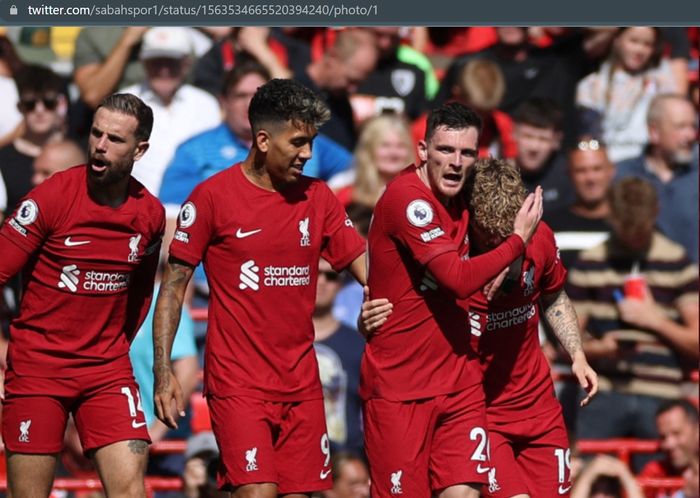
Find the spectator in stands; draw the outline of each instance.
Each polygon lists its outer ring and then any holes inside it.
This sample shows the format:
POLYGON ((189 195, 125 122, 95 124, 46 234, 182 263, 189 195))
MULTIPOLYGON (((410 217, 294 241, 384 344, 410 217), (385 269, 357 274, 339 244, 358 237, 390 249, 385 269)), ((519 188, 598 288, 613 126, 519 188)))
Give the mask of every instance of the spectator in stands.
POLYGON ((655 420, 661 449, 664 453, 664 459, 651 461, 642 470, 639 476, 657 478, 682 476, 685 471, 691 466, 693 460, 697 461, 698 455, 698 409, 688 401, 684 400, 671 400, 661 405, 657 411, 655 420))
POLYGON ((229 496, 229 492, 218 492, 216 484, 216 473, 219 463, 219 450, 213 432, 202 432, 192 436, 188 440, 184 457, 186 462, 183 474, 183 493, 185 498, 212 498, 219 497, 223 498, 229 496))
POLYGON ((154 127, 151 137, 149 154, 135 165, 133 176, 147 187, 154 196, 158 194, 165 169, 173 157, 177 146, 194 135, 217 125, 220 121, 220 109, 216 99, 204 91, 184 82, 191 63, 192 45, 188 31, 184 28, 157 27, 151 29, 144 34, 141 46, 140 58, 147 77, 141 82, 123 89, 123 93, 130 93, 139 97, 154 110, 154 127))
POLYGON ((331 445, 331 451, 347 450, 357 454, 363 454, 363 435, 361 425, 361 401, 358 391, 359 385, 360 367, 365 341, 357 331, 339 322, 332 314, 333 303, 341 287, 341 274, 335 272, 329 263, 322 259, 319 263, 316 300, 312 319, 315 333, 314 346, 318 362, 321 382, 323 388, 327 430, 331 445))
POLYGON ((567 268, 572 267, 580 251, 594 247, 608 238, 610 230, 608 219, 610 212, 608 193, 615 174, 615 167, 608 158, 605 145, 601 140, 590 136, 582 136, 568 154, 568 171, 575 197, 574 204, 545 213, 544 217, 554 232, 557 244, 561 252, 561 259, 567 268))
POLYGON ((679 398, 682 394, 682 384, 692 368, 697 368, 698 354, 698 268, 689 261, 683 248, 653 229, 659 209, 654 187, 640 178, 626 178, 613 185, 609 194, 612 235, 609 240, 581 253, 578 261, 569 273, 569 293, 587 335, 584 339, 584 351, 601 378, 599 400, 588 407, 585 417, 577 417, 577 438, 599 438, 622 437, 655 438, 657 432, 652 420, 659 406, 667 399, 679 398))
POLYGON ((661 42, 659 29, 651 27, 626 27, 619 29, 613 41, 609 57, 599 70, 583 79, 577 86, 576 104, 599 111, 602 116, 603 139, 608 146, 608 153, 611 160, 616 162, 639 155, 647 141, 646 116, 649 105, 654 95, 665 92, 675 92, 679 90, 667 60, 661 59, 661 42))
POLYGON ((333 488, 321 493, 322 498, 369 498, 370 492, 369 472, 365 463, 359 456, 350 453, 342 452, 334 455, 331 459, 333 483, 333 488))
POLYGON ((193 85, 203 89, 215 96, 219 95, 226 74, 240 64, 254 62, 261 64, 272 77, 281 78, 289 78, 295 69, 302 70, 311 62, 310 48, 301 42, 286 36, 278 30, 260 26, 232 27, 227 36, 213 45, 209 51, 197 60, 193 72, 193 85))
POLYGON ((355 93, 375 67, 379 56, 373 33, 363 29, 346 29, 337 34, 334 44, 327 50, 319 60, 313 62, 302 71, 294 74, 294 78, 323 97, 331 112, 331 118, 323 127, 322 133, 350 150, 355 148, 357 137, 352 107, 348 95, 355 93))
POLYGON ((642 490, 632 473, 625 463, 616 458, 606 455, 599 455, 583 469, 575 482, 571 494, 571 498, 645 498, 642 490))
POLYGON ((697 155, 698 133, 698 116, 692 104, 686 97, 670 94, 660 94, 652 100, 647 116, 648 136, 648 143, 642 155, 617 163, 617 178, 632 176, 647 179, 655 188, 659 198, 660 210, 657 222, 659 230, 672 240, 684 246, 690 259, 698 263, 698 166, 697 155))
POLYGON ((427 109, 428 101, 426 87, 426 74, 414 61, 417 57, 425 60, 425 56, 408 47, 401 49, 401 27, 376 27, 372 28, 361 28, 372 31, 379 55, 377 65, 358 87, 357 91, 351 98, 353 109, 359 122, 374 116, 389 112, 399 114, 411 120, 415 119, 427 109))
POLYGON ((504 75, 506 83, 506 91, 499 110, 512 115, 520 104, 531 98, 550 98, 562 109, 568 129, 572 116, 576 85, 579 80, 590 71, 589 48, 587 42, 588 30, 574 29, 557 38, 556 42, 547 47, 538 47, 529 40, 526 27, 496 27, 497 43, 477 53, 469 53, 456 57, 445 75, 436 103, 441 103, 448 99, 462 67, 470 60, 476 58, 485 58, 497 63, 504 75))
POLYGON ((566 158, 560 151, 562 136, 562 114, 560 109, 552 100, 533 98, 522 103, 514 113, 514 136, 517 146, 516 166, 520 169, 527 190, 533 192, 537 184, 543 188, 543 204, 545 213, 553 211, 558 208, 568 206, 574 199, 572 186, 566 175, 566 158))
POLYGON ((20 131, 19 127, 22 121, 22 115, 17 107, 19 97, 16 85, 13 79, 23 65, 22 60, 18 57, 10 39, 1 34, 0 39, 0 94, 2 97, 0 100, 0 147, 4 146, 11 141, 20 131))
POLYGON ((414 149, 405 120, 397 115, 388 114, 372 118, 363 124, 355 153, 354 169, 355 175, 354 184, 338 191, 337 195, 345 206, 355 203, 373 208, 384 189, 385 185, 410 163, 414 160, 414 149))
POLYGON ((60 77, 50 70, 39 66, 26 66, 16 77, 17 88, 20 98, 18 105, 23 117, 24 133, 14 139, 12 143, 0 149, 0 189, 4 191, 6 202, 1 207, 5 215, 13 211, 21 198, 32 188, 33 162, 47 144, 62 139, 66 128, 66 117, 68 102, 65 86, 60 77))
POLYGON ((105 97, 119 88, 138 83, 144 80, 145 76, 144 68, 139 61, 139 54, 140 44, 147 27, 86 27, 81 30, 76 41, 74 57, 74 80, 80 92, 82 101, 89 107, 94 109, 105 97))
POLYGON ((56 173, 77 165, 86 163, 86 157, 84 152, 75 142, 66 139, 58 142, 53 142, 46 145, 34 161, 33 166, 32 186, 38 185, 56 173))
MULTIPOLYGON (((488 59, 474 59, 465 64, 461 71, 453 89, 451 99, 468 106, 475 110, 481 117, 483 124, 480 136, 479 153, 480 157, 487 157, 492 156, 502 158, 512 159, 516 157, 517 146, 513 136, 513 123, 511 118, 505 113, 497 109, 501 102, 505 91, 505 82, 503 74, 498 65, 488 59)), ((427 114, 423 114, 412 126, 412 134, 416 144, 424 137, 427 114)))

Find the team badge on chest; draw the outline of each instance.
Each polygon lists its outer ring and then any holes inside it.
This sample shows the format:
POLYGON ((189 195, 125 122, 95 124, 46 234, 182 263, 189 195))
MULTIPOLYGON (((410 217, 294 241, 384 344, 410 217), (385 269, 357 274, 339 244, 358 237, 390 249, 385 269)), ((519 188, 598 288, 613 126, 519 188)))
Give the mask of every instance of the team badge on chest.
POLYGON ((298 222, 298 228, 301 235, 300 244, 301 247, 307 247, 311 244, 310 240, 309 225, 309 216, 298 222))

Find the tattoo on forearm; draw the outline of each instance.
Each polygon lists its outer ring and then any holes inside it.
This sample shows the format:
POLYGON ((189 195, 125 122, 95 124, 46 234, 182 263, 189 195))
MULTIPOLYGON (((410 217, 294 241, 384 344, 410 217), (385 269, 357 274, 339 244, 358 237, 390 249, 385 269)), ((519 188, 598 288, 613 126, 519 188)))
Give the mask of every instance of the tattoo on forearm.
POLYGON ((145 441, 141 440, 130 440, 128 443, 128 447, 133 454, 141 454, 139 455, 147 454, 148 450, 148 445, 145 441))
POLYGON ((166 277, 162 282, 154 316, 154 372, 156 380, 156 392, 168 387, 170 379, 168 361, 166 354, 167 349, 171 346, 179 323, 184 292, 193 270, 190 266, 169 262, 166 277))
POLYGON ((545 317, 557 338, 568 354, 572 356, 578 351, 582 350, 582 345, 577 316, 574 308, 570 300, 565 292, 561 291, 556 297, 553 302, 548 303, 543 299, 545 317))

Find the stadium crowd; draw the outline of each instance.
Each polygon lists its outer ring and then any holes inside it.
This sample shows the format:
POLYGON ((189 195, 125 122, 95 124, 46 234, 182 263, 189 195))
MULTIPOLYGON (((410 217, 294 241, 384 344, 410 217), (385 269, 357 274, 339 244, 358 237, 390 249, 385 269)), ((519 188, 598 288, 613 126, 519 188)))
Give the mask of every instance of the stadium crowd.
MULTIPOLYGON (((201 233, 186 229, 208 214, 185 207, 208 196, 232 196, 248 221, 288 216, 255 192, 219 186, 214 194, 197 186, 235 164, 259 166, 257 136, 270 117, 249 116, 248 109, 259 88, 275 78, 292 79, 312 91, 331 115, 322 118, 298 118, 310 126, 325 121, 309 139, 303 171, 333 193, 359 234, 367 239, 376 204, 384 219, 393 219, 379 202, 388 184, 399 185, 406 166, 430 161, 431 111, 455 105, 467 106, 480 124, 475 156, 502 160, 519 174, 524 190, 514 187, 512 198, 541 191, 544 228, 521 238, 543 248, 542 270, 563 262, 539 281, 510 259, 504 265, 518 268, 500 286, 523 286, 537 293, 522 308, 539 307, 538 344, 551 371, 570 445, 560 457, 559 494, 580 498, 698 498, 698 409, 699 309, 698 88, 699 28, 641 27, 571 28, 539 27, 406 28, 394 27, 312 28, 54 27, 50 28, 0 28, 0 216, 7 232, 18 231, 37 218, 25 196, 53 175, 94 158, 103 132, 110 136, 105 114, 119 108, 120 103, 103 104, 113 93, 134 94, 153 111, 148 146, 134 157, 132 174, 164 207, 163 219, 140 220, 154 240, 160 223, 164 225, 162 246, 143 243, 160 252, 161 305, 147 299, 144 324, 132 334, 130 357, 138 387, 138 407, 152 442, 186 441, 185 451, 151 455, 146 475, 182 478, 182 490, 157 495, 196 498, 224 495, 216 489, 220 453, 201 386, 206 342, 217 340, 207 336, 207 306, 220 306, 221 278, 229 271, 235 288, 256 287, 249 269, 201 268, 209 246, 188 243, 201 233), (176 301, 171 361, 184 418, 154 411, 154 343, 168 327, 157 317, 168 296, 176 301), (579 350, 598 376, 598 393, 590 402, 570 366, 575 354, 550 311, 561 290, 575 310, 581 332, 579 350), (621 453, 590 455, 577 451, 577 441, 620 439, 658 441, 658 451, 621 458, 621 453), (175 274, 187 276, 177 293, 169 295, 175 274), (179 263, 167 262, 170 245, 179 263)), ((380 405, 364 412, 360 386, 363 354, 371 349, 357 329, 365 294, 366 272, 353 266, 362 253, 360 240, 337 234, 343 218, 328 208, 337 225, 320 255, 313 312, 314 350, 322 387, 327 433, 324 453, 334 487, 317 495, 329 498, 369 497, 370 474, 365 451, 365 429, 380 405)), ((85 421, 68 422, 57 475, 93 479, 106 473, 83 453, 85 421)), ((0 363, 4 371, 11 321, 18 315, 29 274, 42 264, 30 260, 22 277, 2 274, 0 363)), ((523 385, 551 385, 535 379, 535 363, 520 371, 523 385)), ((401 471, 387 479, 387 493, 402 494, 401 471)), ((52 491, 51 496, 100 497, 99 491, 52 491)), ((494 246, 489 238, 480 245, 470 231, 472 257, 494 246)), ((499 313, 474 297, 469 306, 494 318, 499 313)), ((383 269, 386 288, 399 281, 397 266, 383 269)), ((513 239, 516 208, 499 240, 513 239)), ((505 316, 505 321, 488 324, 515 330, 519 316, 505 316)), ((264 319, 288 311, 283 302, 273 302, 264 319)), ((226 419, 222 405, 214 405, 214 426, 226 419)), ((264 347, 237 344, 238 349, 263 355, 264 347)), ((37 189, 53 202, 67 193, 37 189)), ((156 387, 164 383, 156 347, 156 387)), ((263 164, 263 180, 274 177, 274 164, 263 164)), ((467 323, 478 319, 472 313, 464 321, 465 345, 470 340, 467 323)), ((291 230, 308 238, 308 221, 291 230)), ((266 278, 303 280, 305 275, 285 274, 266 278)), ((405 257, 422 258, 407 241, 405 257)), ((59 289, 71 288, 64 266, 59 289)), ((512 447, 516 457, 529 443, 522 441, 512 447)), ((18 373, 22 360, 16 352, 12 360, 18 373)), ((247 459, 248 468, 256 467, 255 451, 247 459)), ((222 206, 227 215, 242 215, 232 207, 222 206)), ((219 370, 217 388, 229 382, 219 370)), ((470 216, 479 217, 478 206, 468 206, 470 216)), ((232 348, 232 344, 218 342, 216 351, 232 348)), ((490 496, 500 496, 489 478, 490 496)), ((140 238, 128 247, 138 252, 140 238)), ((14 440, 7 449, 19 453, 14 440)), ((235 476, 232 463, 222 463, 235 476)))

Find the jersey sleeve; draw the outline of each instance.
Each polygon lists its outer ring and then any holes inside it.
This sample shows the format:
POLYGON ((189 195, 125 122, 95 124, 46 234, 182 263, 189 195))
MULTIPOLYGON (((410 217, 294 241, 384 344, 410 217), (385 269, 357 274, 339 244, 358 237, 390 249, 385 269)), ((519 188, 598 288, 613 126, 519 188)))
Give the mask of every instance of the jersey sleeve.
POLYGON ((12 215, 5 220, 4 225, 0 231, 0 236, 14 244, 27 253, 32 254, 38 249, 53 230, 56 222, 61 212, 65 212, 58 203, 56 193, 65 192, 65 186, 60 178, 55 177, 47 180, 28 193, 22 200, 12 215))
POLYGON ((403 189, 394 188, 384 193, 383 211, 381 219, 385 233, 396 240, 409 251, 420 264, 425 266, 430 261, 441 254, 452 251, 456 254, 457 246, 447 234, 449 220, 440 219, 440 212, 432 199, 419 189, 410 185, 403 189))
POLYGON ((323 182, 318 182, 318 187, 321 191, 320 196, 326 209, 324 218, 323 237, 324 242, 321 253, 322 257, 328 261, 334 269, 341 270, 345 268, 357 258, 365 252, 365 242, 354 227, 352 222, 347 216, 340 202, 328 187, 323 182))
POLYGON ((544 268, 541 283, 541 293, 550 294, 557 292, 563 288, 566 282, 567 272, 560 258, 559 250, 556 244, 552 230, 544 222, 540 222, 537 231, 541 241, 539 245, 543 252, 542 257, 544 264, 544 268))
POLYGON ((133 339, 143 323, 148 313, 153 296, 154 283, 159 263, 160 249, 165 227, 165 219, 163 207, 158 203, 156 203, 157 214, 154 218, 148 244, 141 262, 134 271, 132 276, 127 304, 127 312, 124 330, 129 341, 133 339))
POLYGON ((194 267, 200 263, 208 246, 210 241, 215 236, 215 210, 210 189, 204 184, 197 187, 182 206, 178 215, 176 230, 169 249, 170 256, 177 258, 194 267))

